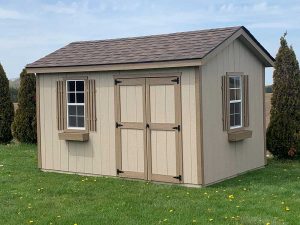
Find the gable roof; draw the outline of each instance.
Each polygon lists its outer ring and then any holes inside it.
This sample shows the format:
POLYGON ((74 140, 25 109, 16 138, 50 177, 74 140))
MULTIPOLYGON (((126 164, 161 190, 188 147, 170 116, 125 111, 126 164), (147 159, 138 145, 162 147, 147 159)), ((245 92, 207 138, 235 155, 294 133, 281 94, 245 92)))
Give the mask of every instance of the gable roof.
POLYGON ((238 27, 231 27, 205 30, 167 34, 138 37, 114 39, 107 40, 74 42, 26 66, 28 68, 39 68, 62 67, 84 66, 107 65, 134 63, 141 63, 160 62, 184 60, 202 59, 240 30, 244 30, 272 62, 274 59, 251 34, 245 27, 240 26, 238 27))

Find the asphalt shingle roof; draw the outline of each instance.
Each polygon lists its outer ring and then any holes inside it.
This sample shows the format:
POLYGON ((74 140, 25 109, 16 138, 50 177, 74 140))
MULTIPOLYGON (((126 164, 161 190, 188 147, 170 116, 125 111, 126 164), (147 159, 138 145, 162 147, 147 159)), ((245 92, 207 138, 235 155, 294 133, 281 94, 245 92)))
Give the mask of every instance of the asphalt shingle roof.
POLYGON ((67 66, 107 65, 126 63, 132 63, 153 62, 179 60, 196 59, 201 59, 236 32, 243 27, 229 27, 224 28, 185 32, 138 37, 114 39, 107 40, 74 42, 26 66, 29 68, 58 67, 67 66))

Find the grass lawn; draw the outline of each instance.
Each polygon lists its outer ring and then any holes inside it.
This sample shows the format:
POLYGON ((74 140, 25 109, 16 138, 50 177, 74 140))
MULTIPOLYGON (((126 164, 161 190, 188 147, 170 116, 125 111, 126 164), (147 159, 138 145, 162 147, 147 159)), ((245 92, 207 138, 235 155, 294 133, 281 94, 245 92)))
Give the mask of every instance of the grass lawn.
POLYGON ((266 168, 202 189, 181 187, 177 186, 152 184, 140 181, 131 181, 120 179, 100 177, 90 177, 40 172, 37 168, 36 145, 12 145, 6 146, 0 145, 0 224, 61 224, 65 225, 106 224, 211 224, 300 224, 300 161, 292 162, 288 161, 282 162, 271 160, 266 168))

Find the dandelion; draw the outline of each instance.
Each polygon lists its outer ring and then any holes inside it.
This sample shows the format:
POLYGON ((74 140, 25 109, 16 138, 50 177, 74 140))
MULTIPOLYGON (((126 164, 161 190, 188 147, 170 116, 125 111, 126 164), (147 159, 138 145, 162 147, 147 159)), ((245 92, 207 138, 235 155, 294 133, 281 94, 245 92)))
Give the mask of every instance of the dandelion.
POLYGON ((271 223, 269 222, 267 222, 266 225, 271 225, 271 223))
POLYGON ((86 180, 83 179, 80 181, 84 182, 86 180))
POLYGON ((232 194, 227 197, 230 199, 234 199, 234 194, 233 196, 232 194))
POLYGON ((194 219, 191 221, 194 223, 198 222, 194 219))
POLYGON ((185 194, 189 195, 191 193, 188 192, 185 194))
POLYGON ((94 182, 96 182, 96 179, 94 179, 94 182))
POLYGON ((244 188, 242 189, 245 191, 248 189, 244 188))
POLYGON ((218 193, 218 190, 217 190, 214 192, 218 193))
POLYGON ((173 209, 170 209, 169 212, 172 213, 173 211, 173 209))
POLYGON ((214 220, 211 218, 208 220, 211 222, 214 220))
POLYGON ((77 225, 77 223, 73 224, 76 225, 77 225))
POLYGON ((284 204, 286 202, 281 202, 281 204, 284 204))
POLYGON ((167 219, 166 217, 163 221, 165 222, 169 220, 167 219))
POLYGON ((33 220, 30 220, 29 223, 33 223, 33 220))
POLYGON ((57 218, 61 218, 60 214, 59 216, 58 214, 57 218))
POLYGON ((285 211, 290 211, 289 207, 287 205, 285 208, 285 211))
POLYGON ((207 195, 207 192, 206 192, 203 194, 207 195))

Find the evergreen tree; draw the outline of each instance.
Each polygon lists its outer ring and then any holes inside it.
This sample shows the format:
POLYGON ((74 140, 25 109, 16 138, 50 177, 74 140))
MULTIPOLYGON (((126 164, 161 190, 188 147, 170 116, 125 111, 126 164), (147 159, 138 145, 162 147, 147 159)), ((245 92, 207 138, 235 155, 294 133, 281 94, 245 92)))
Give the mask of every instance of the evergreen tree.
POLYGON ((9 84, 9 82, 6 76, 6 74, 1 64, 0 65, 0 143, 8 143, 12 140, 11 125, 13 120, 14 114, 13 104, 12 103, 10 99, 9 84))
POLYGON ((272 105, 270 123, 267 132, 267 147, 272 153, 274 155, 280 158, 288 158, 296 154, 297 138, 300 126, 300 78, 299 65, 293 48, 288 46, 286 39, 286 32, 280 40, 280 47, 276 56, 276 60, 273 75, 273 93, 271 101, 272 105))
POLYGON ((15 138, 21 142, 26 143, 36 143, 36 104, 36 86, 35 79, 36 79, 34 74, 27 74, 25 69, 21 72, 20 77, 21 81, 20 82, 20 86, 18 96, 18 100, 19 106, 16 113, 12 128, 13 128, 13 134, 15 138))

